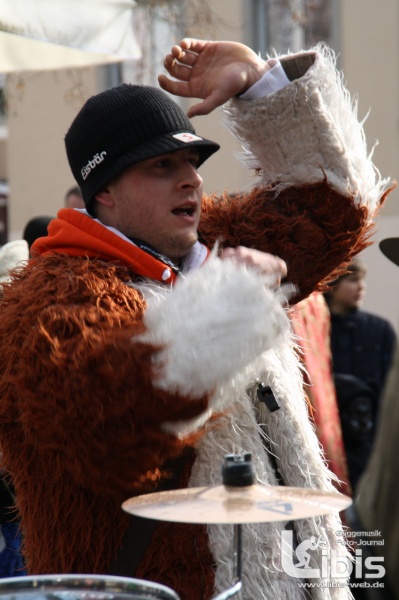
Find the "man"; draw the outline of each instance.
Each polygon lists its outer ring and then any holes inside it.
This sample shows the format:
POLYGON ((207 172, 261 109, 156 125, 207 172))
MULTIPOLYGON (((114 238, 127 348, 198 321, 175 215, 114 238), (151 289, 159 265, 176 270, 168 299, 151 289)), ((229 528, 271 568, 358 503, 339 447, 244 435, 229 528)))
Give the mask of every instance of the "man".
MULTIPOLYGON (((266 62, 243 44, 185 39, 164 59, 169 76, 160 76, 160 85, 171 94, 203 99, 188 112, 190 116, 205 114, 224 103, 231 127, 244 144, 247 163, 261 175, 252 193, 214 198, 204 197, 198 168, 219 146, 199 136, 180 108, 158 89, 121 85, 89 99, 73 122, 65 138, 70 165, 84 196, 87 213, 63 209, 49 227, 49 236, 36 242, 34 259, 6 290, 0 326, 4 349, 0 357, 1 414, 0 435, 4 452, 4 463, 14 480, 29 572, 121 573, 126 551, 131 575, 167 584, 184 599, 208 598, 232 583, 232 527, 160 524, 151 531, 122 513, 120 505, 127 497, 151 490, 218 483, 225 453, 251 451, 259 479, 274 485, 280 480, 289 485, 333 490, 303 399, 302 383, 284 306, 286 293, 299 301, 364 246, 372 217, 387 189, 387 181, 375 181, 374 169, 365 149, 362 131, 334 65, 326 51, 313 51, 266 62), (281 408, 273 413, 260 400, 263 384, 271 387, 281 408), (353 148, 337 136, 338 128, 352 128, 353 148), (278 289, 280 278, 295 284, 295 291, 278 289)), ((244 527, 244 598, 303 597, 297 581, 281 569, 281 523, 244 527)), ((338 519, 336 515, 294 523, 299 541, 323 535, 327 548, 339 550, 337 540, 338 519)), ((337 587, 323 588, 313 598, 336 597, 337 587)))

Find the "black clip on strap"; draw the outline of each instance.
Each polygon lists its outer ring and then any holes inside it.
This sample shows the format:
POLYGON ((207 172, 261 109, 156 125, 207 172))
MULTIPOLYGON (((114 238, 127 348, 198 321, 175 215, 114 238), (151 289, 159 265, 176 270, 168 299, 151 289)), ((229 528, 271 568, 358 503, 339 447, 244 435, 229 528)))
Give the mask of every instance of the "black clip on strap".
POLYGON ((269 386, 262 384, 264 383, 259 383, 257 391, 257 394, 259 401, 265 403, 271 413, 281 408, 280 405, 274 395, 272 390, 269 386))

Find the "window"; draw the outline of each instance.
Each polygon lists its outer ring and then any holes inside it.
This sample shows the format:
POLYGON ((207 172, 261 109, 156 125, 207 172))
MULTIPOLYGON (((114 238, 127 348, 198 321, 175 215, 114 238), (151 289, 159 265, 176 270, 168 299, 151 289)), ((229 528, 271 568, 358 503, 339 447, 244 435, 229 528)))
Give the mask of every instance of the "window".
POLYGON ((263 56, 290 51, 296 51, 309 48, 321 40, 334 47, 334 22, 337 5, 336 0, 296 0, 252 0, 251 12, 252 32, 252 48, 263 56))

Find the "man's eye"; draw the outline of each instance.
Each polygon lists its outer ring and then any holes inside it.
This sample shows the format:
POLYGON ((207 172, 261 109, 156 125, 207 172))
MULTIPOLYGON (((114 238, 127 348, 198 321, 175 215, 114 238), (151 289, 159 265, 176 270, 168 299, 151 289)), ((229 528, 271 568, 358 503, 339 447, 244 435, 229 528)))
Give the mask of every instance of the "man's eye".
POLYGON ((168 165, 170 161, 167 159, 163 159, 158 161, 157 160, 156 166, 163 167, 169 166, 168 165))

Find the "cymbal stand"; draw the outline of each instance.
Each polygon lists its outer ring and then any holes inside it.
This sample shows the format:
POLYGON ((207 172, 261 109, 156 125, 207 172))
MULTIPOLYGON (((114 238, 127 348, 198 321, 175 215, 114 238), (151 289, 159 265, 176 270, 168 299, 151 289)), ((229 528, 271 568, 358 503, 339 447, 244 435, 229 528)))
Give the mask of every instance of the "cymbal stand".
MULTIPOLYGON (((255 480, 255 473, 252 461, 252 454, 247 452, 240 455, 229 454, 225 456, 225 461, 222 469, 223 485, 234 488, 243 487, 254 484, 255 480)), ((234 552, 234 578, 235 582, 233 586, 215 597, 211 600, 226 600, 235 596, 242 590, 242 535, 241 524, 234 524, 234 536, 233 540, 234 552)))
POLYGON ((212 600, 226 600, 234 597, 241 591, 242 587, 242 583, 241 579, 242 573, 242 539, 241 524, 235 524, 234 528, 234 578, 235 582, 233 586, 227 590, 214 597, 212 600))

